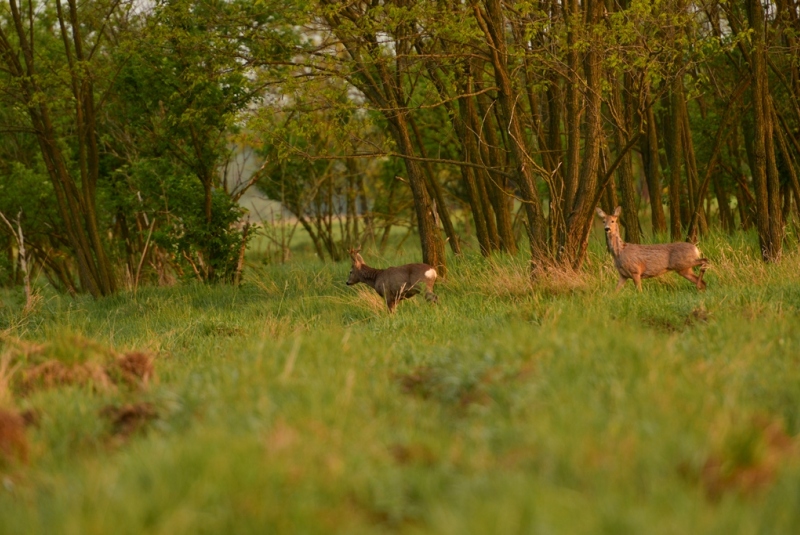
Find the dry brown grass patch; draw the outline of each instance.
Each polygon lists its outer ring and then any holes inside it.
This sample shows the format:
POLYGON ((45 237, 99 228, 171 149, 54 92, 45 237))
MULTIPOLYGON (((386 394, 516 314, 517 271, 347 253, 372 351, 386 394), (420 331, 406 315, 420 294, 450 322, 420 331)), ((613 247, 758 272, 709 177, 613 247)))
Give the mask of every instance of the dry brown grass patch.
POLYGON ((107 391, 113 388, 113 382, 103 366, 97 363, 78 363, 70 365, 57 360, 49 360, 21 371, 18 383, 18 388, 23 395, 27 394, 38 389, 46 389, 71 385, 89 386, 98 391, 107 391))
POLYGON ((10 352, 4 352, 0 358, 0 407, 9 406, 13 403, 13 398, 11 390, 11 381, 14 374, 19 365, 11 366, 11 361, 12 357, 10 352))
POLYGON ((491 269, 473 277, 467 283, 478 290, 482 295, 493 295, 499 297, 525 297, 530 295, 534 292, 552 295, 561 295, 584 291, 590 287, 590 278, 586 273, 574 271, 568 268, 551 266, 538 268, 532 271, 529 265, 492 263, 491 269))
POLYGON ((513 265, 503 265, 493 264, 491 272, 483 274, 476 282, 475 286, 479 289, 481 293, 503 297, 512 297, 528 295, 531 291, 532 285, 531 273, 525 266, 513 265))
POLYGON ((591 286, 591 276, 584 271, 575 271, 569 268, 559 267, 544 267, 535 271, 532 275, 533 281, 532 285, 534 289, 553 296, 578 293, 588 290, 591 286))
POLYGON ((156 378, 151 353, 136 351, 121 354, 97 342, 74 334, 68 333, 49 343, 34 343, 7 336, 1 338, 7 347, 0 361, 0 404, 8 404, 12 389, 25 396, 36 390, 54 388, 71 385, 87 386, 97 391, 113 390, 118 385, 143 388, 156 378))
POLYGON ((385 300, 373 289, 365 285, 359 285, 351 287, 356 293, 357 306, 375 315, 380 315, 388 310, 385 300))

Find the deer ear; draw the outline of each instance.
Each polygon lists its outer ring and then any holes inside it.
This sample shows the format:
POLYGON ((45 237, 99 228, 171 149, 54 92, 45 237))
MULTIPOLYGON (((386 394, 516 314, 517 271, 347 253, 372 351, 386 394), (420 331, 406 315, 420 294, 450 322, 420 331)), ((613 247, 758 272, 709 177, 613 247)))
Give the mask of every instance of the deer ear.
POLYGON ((359 253, 357 252, 355 253, 355 257, 354 259, 357 265, 361 265, 364 263, 363 259, 359 253))
POLYGON ((607 217, 607 215, 599 206, 597 207, 596 208, 596 212, 599 217, 603 218, 607 217))
POLYGON ((622 207, 621 206, 617 206, 614 212, 614 215, 615 217, 619 217, 622 211, 622 207))

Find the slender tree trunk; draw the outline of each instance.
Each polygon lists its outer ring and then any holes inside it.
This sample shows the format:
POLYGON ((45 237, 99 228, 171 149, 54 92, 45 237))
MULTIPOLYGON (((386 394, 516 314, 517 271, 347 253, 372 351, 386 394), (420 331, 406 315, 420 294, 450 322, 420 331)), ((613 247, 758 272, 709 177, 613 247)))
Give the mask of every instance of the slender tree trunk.
MULTIPOLYGON (((457 84, 460 94, 465 96, 458 97, 458 116, 453 119, 456 134, 461 143, 463 157, 466 162, 477 163, 477 149, 470 119, 469 106, 473 89, 471 81, 471 70, 467 67, 459 72, 457 76, 457 84)), ((478 240, 482 255, 487 256, 493 251, 493 247, 487 224, 487 215, 484 211, 477 182, 475 167, 461 166, 461 171, 465 184, 478 240)))
MULTIPOLYGON (((639 224, 631 154, 629 150, 624 156, 618 171, 621 195, 622 221, 625 228, 625 241, 629 243, 640 243, 639 224)), ((617 122, 616 126, 613 130, 615 147, 618 152, 622 151, 626 143, 625 137, 626 133, 630 136, 633 126, 633 109, 630 103, 629 91, 632 84, 632 77, 626 72, 623 81, 626 95, 624 101, 620 94, 620 85, 617 80, 612 81, 612 102, 615 113, 612 114, 617 122)))
POLYGON ((547 247, 546 224, 539 195, 535 185, 534 175, 531 168, 534 163, 526 144, 526 136, 516 109, 518 93, 514 90, 508 68, 504 33, 505 25, 499 0, 486 0, 486 14, 481 10, 477 3, 473 3, 474 14, 490 46, 492 63, 498 88, 499 111, 503 124, 509 135, 509 143, 516 168, 517 181, 521 192, 528 223, 527 228, 531 246, 532 264, 535 270, 550 261, 547 247))
POLYGON ((645 161, 645 173, 647 181, 650 200, 652 227, 653 233, 657 234, 666 233, 666 224, 661 197, 661 183, 657 128, 649 94, 649 88, 646 88, 643 95, 646 109, 644 109, 646 134, 642 154, 645 161))
MULTIPOLYGON (((422 257, 423 262, 434 266, 443 277, 446 272, 446 265, 444 245, 438 234, 433 215, 433 207, 425 185, 425 178, 417 161, 406 158, 404 159, 412 192, 417 222, 418 231, 422 248, 422 257)), ((414 156, 414 149, 409 134, 406 112, 399 112, 392 118, 391 123, 394 127, 395 139, 402 155, 414 156)))
POLYGON ((735 227, 733 215, 730 206, 730 200, 729 195, 726 191, 723 183, 717 173, 712 174, 712 183, 714 188, 714 192, 717 199, 720 221, 721 226, 726 233, 731 234, 735 227))
MULTIPOLYGON (((787 140, 790 134, 778 125, 779 119, 774 104, 771 108, 775 133, 777 134, 778 146, 781 155, 784 161, 789 180, 788 182, 789 188, 794 194, 795 200, 800 199, 800 182, 797 171, 797 158, 800 153, 800 142, 795 145, 795 153, 791 150, 789 142, 787 140)), ((783 195, 789 197, 788 192, 783 195)), ((790 206, 792 201, 787 201, 790 206)), ((788 210, 784 210, 785 215, 788 210)), ((799 208, 796 204, 796 208, 799 208)))
POLYGON ((360 173, 357 177, 358 195, 358 201, 359 211, 364 223, 364 239, 371 239, 374 243, 375 235, 374 237, 373 217, 369 208, 366 190, 364 183, 363 177, 360 173))
POLYGON ((683 152, 681 134, 682 81, 679 76, 675 76, 670 93, 670 115, 666 126, 669 134, 668 153, 670 176, 669 187, 670 233, 672 241, 679 241, 682 237, 681 212, 680 206, 681 202, 681 167, 683 152))
POLYGON ((346 222, 345 226, 346 230, 345 241, 348 247, 355 245, 360 239, 358 226, 357 207, 357 197, 358 193, 356 179, 358 172, 357 166, 354 158, 346 158, 345 163, 347 171, 346 211, 346 222))
POLYGON ((752 86, 753 114, 752 153, 752 167, 753 179, 756 195, 756 215, 759 238, 763 259, 769 262, 781 260, 783 227, 781 216, 780 189, 775 159, 772 131, 772 116, 770 111, 763 9, 760 0, 748 0, 747 4, 749 24, 753 31, 753 49, 750 56, 753 81, 752 86))
MULTIPOLYGON (((490 113, 490 106, 488 96, 484 93, 480 93, 476 98, 479 113, 485 120, 478 122, 482 127, 478 130, 479 136, 479 146, 483 163, 490 167, 487 177, 488 183, 487 187, 496 218, 498 233, 502 249, 512 254, 516 254, 517 246, 512 223, 510 195, 507 189, 507 181, 504 175, 493 170, 504 168, 504 162, 500 150, 500 143, 495 128, 494 114, 490 113)), ((483 85, 479 77, 476 77, 476 89, 481 90, 483 85)))
MULTIPOLYGON (((569 218, 573 210, 575 196, 580 175, 581 109, 582 111, 580 84, 580 65, 578 47, 578 30, 583 24, 578 0, 562 0, 562 8, 567 26, 567 67, 568 71, 566 85, 566 127, 567 141, 566 168, 564 176, 564 195, 562 211, 565 219, 569 218)), ((558 240, 563 244, 567 239, 563 237, 558 240)))
MULTIPOLYGON (((430 161, 425 161, 424 169, 430 186, 430 191, 436 202, 436 208, 452 251, 458 255, 462 253, 460 244, 460 240, 454 228, 444 195, 441 186, 437 180, 430 161)), ((422 158, 428 158, 421 134, 413 117, 409 117, 422 158)))
POLYGON ((41 86, 35 62, 39 55, 35 50, 32 3, 27 17, 23 17, 16 0, 10 0, 11 20, 15 37, 11 40, 0 24, 0 58, 8 74, 19 82, 21 103, 25 106, 35 131, 46 169, 53 185, 58 212, 77 265, 81 288, 96 297, 112 294, 116 289, 116 281, 97 227, 95 187, 99 171, 93 90, 89 73, 91 65, 82 55, 80 26, 75 2, 71 0, 69 18, 65 15, 60 2, 56 4, 65 57, 68 65, 76 115, 74 119, 78 128, 78 169, 82 177, 80 187, 70 172, 71 167, 62 150, 63 145, 52 119, 46 89, 41 86), (26 29, 25 21, 32 27, 26 29))
MULTIPOLYGON (((584 61, 586 77, 586 139, 582 159, 581 172, 574 202, 567 220, 567 239, 564 250, 565 255, 564 260, 570 264, 573 269, 579 269, 584 261, 599 186, 597 176, 600 159, 600 150, 602 139, 601 110, 602 96, 602 56, 601 51, 603 44, 597 37, 590 44, 584 61)), ((605 7, 602 0, 586 0, 586 9, 588 16, 588 26, 601 24, 605 7)))

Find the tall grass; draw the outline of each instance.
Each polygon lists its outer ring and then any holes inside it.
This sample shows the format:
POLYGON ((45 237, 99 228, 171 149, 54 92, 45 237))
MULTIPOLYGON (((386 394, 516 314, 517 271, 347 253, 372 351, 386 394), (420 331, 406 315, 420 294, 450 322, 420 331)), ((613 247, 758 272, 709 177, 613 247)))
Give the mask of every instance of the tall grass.
MULTIPOLYGON (((761 264, 752 236, 712 237, 700 247, 713 264, 705 294, 673 274, 613 293, 617 275, 600 239, 593 239, 585 271, 575 274, 550 273, 531 281, 525 258, 453 258, 447 279, 437 284, 438 307, 416 298, 402 303, 391 317, 371 290, 345 287, 348 266, 299 261, 280 266, 252 265, 242 287, 186 285, 149 289, 96 301, 48 295, 34 312, 23 313, 18 296, 6 293, 0 314, 1 350, 11 355, 4 369, 14 411, 36 411, 39 423, 26 430, 31 449, 27 463, 11 460, 0 465, 0 532, 11 533, 563 533, 794 533, 800 520, 800 278, 797 252, 788 253, 780 265, 761 264), (14 386, 25 365, 19 344, 51 344, 70 362, 98 359, 96 346, 118 353, 141 351, 154 355, 157 380, 138 388, 121 385, 101 390, 79 383, 21 393, 14 386), (151 406, 155 414, 122 433, 107 407, 151 406), (90 340, 86 350, 68 340, 90 340)), ((396 257, 364 259, 376 267, 415 259, 411 250, 396 257)))

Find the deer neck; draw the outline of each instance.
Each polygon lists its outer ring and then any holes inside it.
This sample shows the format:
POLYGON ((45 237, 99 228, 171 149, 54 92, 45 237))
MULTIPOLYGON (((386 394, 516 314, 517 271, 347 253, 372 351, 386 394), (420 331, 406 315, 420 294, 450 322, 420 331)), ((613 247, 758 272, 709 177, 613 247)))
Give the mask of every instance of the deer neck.
POLYGON ((375 288, 377 278, 384 270, 370 267, 365 264, 363 264, 359 270, 359 275, 362 282, 369 285, 374 288, 375 288))
POLYGON ((619 257, 619 256, 626 245, 620 236, 619 232, 611 232, 606 235, 607 241, 607 246, 609 251, 615 258, 619 257))

